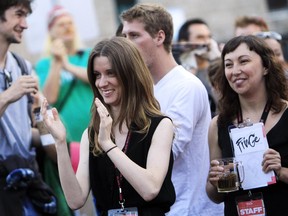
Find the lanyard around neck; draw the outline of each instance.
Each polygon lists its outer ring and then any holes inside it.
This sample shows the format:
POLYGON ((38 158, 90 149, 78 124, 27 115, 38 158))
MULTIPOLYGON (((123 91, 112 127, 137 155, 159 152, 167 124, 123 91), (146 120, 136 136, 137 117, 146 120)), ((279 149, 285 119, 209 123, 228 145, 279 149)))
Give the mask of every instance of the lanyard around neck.
MULTIPOLYGON (((117 184, 119 191, 119 204, 121 205, 121 209, 124 210, 124 206, 125 200, 123 197, 123 193, 122 191, 121 184, 123 179, 123 175, 121 173, 116 167, 115 165, 116 172, 116 176, 117 184)), ((129 129, 127 136, 124 147, 123 146, 123 151, 126 155, 128 147, 131 134, 131 132, 129 129)))
MULTIPOLYGON (((271 107, 271 101, 267 101, 267 102, 262 113, 260 120, 261 123, 262 121, 264 125, 266 121, 271 107)), ((238 124, 243 123, 243 117, 242 113, 241 106, 240 106, 237 118, 238 124)))

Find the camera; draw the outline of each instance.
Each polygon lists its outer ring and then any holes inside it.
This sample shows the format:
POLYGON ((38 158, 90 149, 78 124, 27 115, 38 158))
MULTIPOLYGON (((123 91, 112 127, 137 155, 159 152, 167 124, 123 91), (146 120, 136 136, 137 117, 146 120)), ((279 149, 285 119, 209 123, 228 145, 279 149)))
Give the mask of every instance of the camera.
POLYGON ((191 52, 196 50, 200 50, 204 52, 208 52, 208 44, 198 44, 187 42, 179 42, 172 44, 172 53, 175 59, 178 64, 182 64, 181 63, 179 59, 182 54, 186 52, 191 52))

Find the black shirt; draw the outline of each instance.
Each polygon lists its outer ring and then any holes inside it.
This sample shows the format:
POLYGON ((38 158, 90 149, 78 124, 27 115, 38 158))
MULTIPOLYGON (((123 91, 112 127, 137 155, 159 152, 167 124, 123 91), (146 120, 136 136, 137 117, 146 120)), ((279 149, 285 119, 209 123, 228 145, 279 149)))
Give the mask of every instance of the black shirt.
MULTIPOLYGON (((240 190, 235 192, 231 192, 225 195, 225 216, 238 216, 236 205, 235 198, 244 195, 248 195, 249 190, 254 194, 258 192, 261 192, 263 196, 265 206, 266 214, 268 216, 284 215, 288 213, 287 197, 288 195, 288 184, 279 181, 275 184, 273 184, 266 187, 259 188, 248 190, 240 190)), ((287 131, 288 119, 288 109, 286 109, 279 121, 276 124, 267 134, 267 139, 269 147, 279 152, 281 156, 281 165, 284 167, 288 167, 288 135, 287 131)), ((233 155, 232 149, 229 136, 228 128, 228 124, 224 127, 218 127, 218 142, 222 151, 222 157, 232 157, 233 155)))
MULTIPOLYGON (((96 199, 97 210, 101 211, 101 215, 107 215, 107 210, 121 207, 119 204, 119 197, 118 186, 116 180, 115 166, 107 155, 103 154, 95 157, 90 150, 89 159, 90 182, 93 194, 96 199)), ((172 149, 171 152, 168 171, 160 191, 156 198, 149 202, 146 202, 127 181, 123 178, 121 185, 123 196, 125 200, 125 207, 138 207, 139 216, 151 216, 155 215, 160 216, 169 211, 171 206, 175 201, 175 193, 171 178, 173 160, 172 149)), ((127 150, 127 156, 138 165, 144 168, 146 167, 148 153, 154 132, 159 123, 164 117, 151 117, 151 125, 147 134, 142 134, 132 131, 127 150)))

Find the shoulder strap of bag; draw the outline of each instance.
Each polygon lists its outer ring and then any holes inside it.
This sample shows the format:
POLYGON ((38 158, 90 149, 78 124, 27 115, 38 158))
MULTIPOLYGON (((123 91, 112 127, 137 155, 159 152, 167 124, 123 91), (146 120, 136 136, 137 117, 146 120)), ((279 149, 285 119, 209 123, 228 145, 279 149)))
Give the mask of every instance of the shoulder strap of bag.
POLYGON ((22 57, 17 54, 13 52, 12 53, 13 57, 14 57, 17 62, 17 63, 21 70, 22 75, 26 75, 30 74, 28 72, 28 68, 25 61, 22 57))
POLYGON ((74 87, 76 83, 76 79, 74 76, 73 79, 70 85, 63 98, 57 109, 59 113, 60 113, 64 106, 69 96, 69 95, 74 87))
MULTIPOLYGON (((17 63, 20 68, 22 76, 23 75, 29 75, 28 70, 28 68, 24 59, 25 58, 23 58, 17 54, 13 52, 12 53, 12 54, 17 63)), ((33 99, 31 95, 32 94, 27 94, 28 100, 28 111, 29 117, 31 121, 31 126, 32 124, 32 113, 31 108, 33 103, 33 99)))

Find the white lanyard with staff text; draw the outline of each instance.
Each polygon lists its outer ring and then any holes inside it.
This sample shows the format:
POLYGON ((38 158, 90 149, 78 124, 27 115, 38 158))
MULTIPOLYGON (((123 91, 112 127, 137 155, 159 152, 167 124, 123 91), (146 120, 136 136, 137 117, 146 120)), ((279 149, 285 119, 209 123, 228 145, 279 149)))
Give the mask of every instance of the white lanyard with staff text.
MULTIPOLYGON (((116 167, 115 165, 116 172, 116 176, 117 184, 119 191, 119 204, 121 205, 121 209, 124 210, 125 206, 124 208, 125 198, 124 200, 123 195, 121 185, 123 179, 123 175, 121 173, 116 167)), ((131 134, 131 132, 129 129, 127 136, 124 147, 123 148, 123 152, 126 154, 128 147, 129 142, 131 134)))

